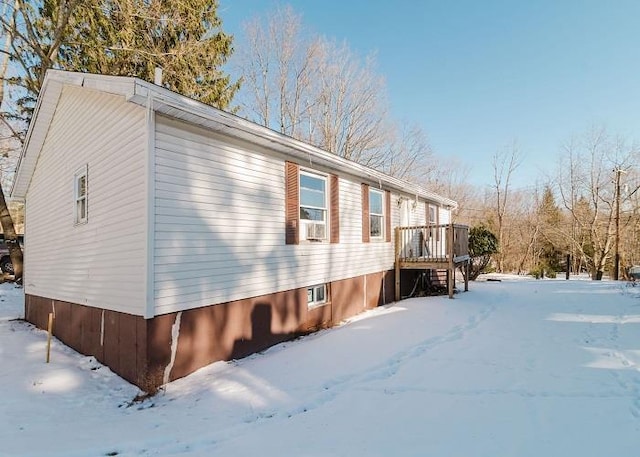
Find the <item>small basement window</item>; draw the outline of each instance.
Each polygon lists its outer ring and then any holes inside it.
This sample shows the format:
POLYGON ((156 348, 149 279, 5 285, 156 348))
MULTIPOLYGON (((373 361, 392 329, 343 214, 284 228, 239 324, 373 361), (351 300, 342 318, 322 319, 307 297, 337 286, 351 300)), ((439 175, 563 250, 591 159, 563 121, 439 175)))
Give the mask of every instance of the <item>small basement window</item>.
POLYGON ((87 223, 88 219, 88 168, 86 165, 74 173, 74 199, 75 203, 74 214, 74 221, 75 225, 87 223))
POLYGON ((318 285, 307 288, 307 298, 308 308, 312 308, 323 305, 327 303, 327 288, 326 284, 321 284, 323 285, 318 285))

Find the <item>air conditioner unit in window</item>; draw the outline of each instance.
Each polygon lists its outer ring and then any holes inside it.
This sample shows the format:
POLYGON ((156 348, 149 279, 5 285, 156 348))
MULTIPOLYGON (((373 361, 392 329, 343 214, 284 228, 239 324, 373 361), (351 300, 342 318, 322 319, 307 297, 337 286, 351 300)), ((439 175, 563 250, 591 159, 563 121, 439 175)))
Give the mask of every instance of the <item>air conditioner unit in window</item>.
POLYGON ((326 237, 326 225, 317 223, 310 223, 306 225, 306 240, 324 240, 326 237))

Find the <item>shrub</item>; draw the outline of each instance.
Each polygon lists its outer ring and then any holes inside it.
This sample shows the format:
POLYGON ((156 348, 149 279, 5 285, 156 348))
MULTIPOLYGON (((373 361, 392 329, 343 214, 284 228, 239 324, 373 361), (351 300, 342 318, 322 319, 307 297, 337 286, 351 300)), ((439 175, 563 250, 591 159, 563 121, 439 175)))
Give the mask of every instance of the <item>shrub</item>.
POLYGON ((469 271, 469 279, 474 280, 482 273, 486 271, 492 255, 498 252, 498 241, 496 236, 485 226, 482 223, 481 225, 470 228, 469 235, 469 253, 471 260, 469 271))

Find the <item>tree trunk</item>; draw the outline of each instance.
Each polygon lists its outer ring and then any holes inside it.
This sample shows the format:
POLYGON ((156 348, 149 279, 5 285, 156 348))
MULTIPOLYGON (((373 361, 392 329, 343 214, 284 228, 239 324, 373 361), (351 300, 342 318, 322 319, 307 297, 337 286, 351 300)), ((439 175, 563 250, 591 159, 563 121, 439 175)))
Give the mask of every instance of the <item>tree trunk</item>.
POLYGON ((14 280, 21 283, 23 271, 23 255, 14 226, 13 220, 9 211, 2 188, 0 187, 0 224, 2 228, 6 245, 8 247, 14 271, 14 280))

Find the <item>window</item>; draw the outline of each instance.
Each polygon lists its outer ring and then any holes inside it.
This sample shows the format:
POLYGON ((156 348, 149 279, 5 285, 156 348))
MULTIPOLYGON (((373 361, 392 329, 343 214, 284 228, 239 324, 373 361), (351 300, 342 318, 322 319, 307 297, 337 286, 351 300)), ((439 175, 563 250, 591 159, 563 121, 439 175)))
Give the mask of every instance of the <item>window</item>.
POLYGON ((313 240, 318 241, 327 239, 327 177, 309 172, 300 171, 300 238, 304 240, 313 240))
POLYGON ((367 243, 373 240, 391 242, 391 221, 390 192, 387 190, 384 191, 370 188, 368 184, 364 183, 361 185, 362 199, 362 242, 367 243))
POLYGON ((441 237, 440 232, 442 230, 440 227, 436 227, 439 225, 439 220, 438 207, 431 204, 427 204, 427 212, 428 224, 432 227, 429 231, 429 237, 433 237, 435 233, 436 240, 439 241, 441 237))
POLYGON ((318 285, 307 288, 307 298, 308 308, 313 308, 327 303, 327 288, 326 284, 321 284, 323 285, 318 285))
POLYGON ((369 227, 370 233, 370 237, 378 239, 382 238, 384 234, 384 228, 383 192, 375 189, 370 189, 369 196, 369 214, 370 222, 369 227))
POLYGON ((336 243, 340 242, 340 231, 339 204, 340 196, 338 176, 302 170, 296 163, 285 161, 285 244, 290 245, 299 244, 301 240, 309 240, 336 243))
POLYGON ((87 198, 88 190, 88 178, 87 167, 86 165, 74 173, 74 199, 75 203, 74 214, 74 224, 82 224, 87 222, 88 218, 88 202, 87 198))
POLYGON ((430 225, 437 225, 437 209, 436 207, 432 205, 428 205, 428 221, 430 225))

